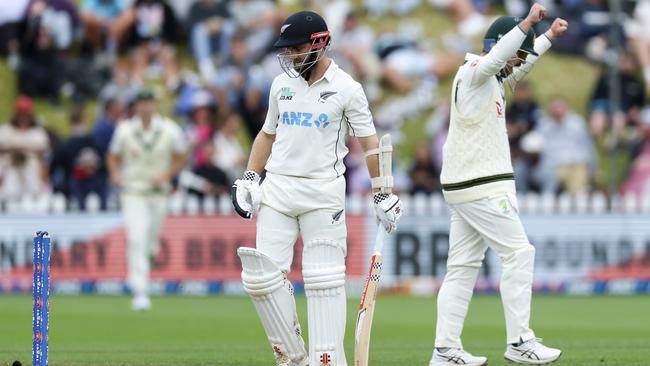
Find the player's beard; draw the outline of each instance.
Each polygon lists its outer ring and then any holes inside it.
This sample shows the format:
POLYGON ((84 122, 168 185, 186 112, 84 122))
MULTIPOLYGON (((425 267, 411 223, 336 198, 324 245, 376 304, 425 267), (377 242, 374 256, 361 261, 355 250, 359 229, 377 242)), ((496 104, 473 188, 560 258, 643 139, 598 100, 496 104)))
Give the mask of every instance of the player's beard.
POLYGON ((312 52, 303 59, 303 61, 297 64, 294 64, 294 68, 298 74, 302 76, 308 82, 318 60, 318 52, 312 52))

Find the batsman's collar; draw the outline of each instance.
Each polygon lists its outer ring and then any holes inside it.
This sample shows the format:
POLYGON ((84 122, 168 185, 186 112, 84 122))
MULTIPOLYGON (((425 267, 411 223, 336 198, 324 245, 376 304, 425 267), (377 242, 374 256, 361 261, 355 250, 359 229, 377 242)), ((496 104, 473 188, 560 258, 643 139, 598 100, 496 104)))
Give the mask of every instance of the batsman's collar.
POLYGON ((338 65, 334 62, 334 60, 330 58, 331 61, 329 66, 325 73, 324 72, 324 77, 327 81, 331 83, 335 75, 337 70, 339 69, 338 65))

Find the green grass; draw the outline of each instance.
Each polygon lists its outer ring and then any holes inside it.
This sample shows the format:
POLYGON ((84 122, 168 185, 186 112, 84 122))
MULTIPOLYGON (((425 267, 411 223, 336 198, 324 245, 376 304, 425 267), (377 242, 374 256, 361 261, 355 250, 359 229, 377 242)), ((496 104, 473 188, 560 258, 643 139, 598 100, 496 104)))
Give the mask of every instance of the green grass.
MULTIPOLYGON (((272 356, 251 302, 245 297, 173 297, 155 298, 153 311, 146 313, 130 312, 128 297, 74 297, 62 296, 51 299, 50 364, 54 366, 85 365, 225 365, 260 366, 273 364, 272 356)), ((648 346, 650 339, 650 297, 554 297, 536 296, 533 305, 532 325, 540 337, 544 337, 548 344, 562 348, 564 352, 559 365, 582 366, 605 365, 646 366, 650 357, 648 346)), ((435 298, 409 298, 388 296, 380 298, 377 306, 371 346, 371 365, 427 365, 430 356, 435 327, 435 298)), ((500 298, 493 296, 478 296, 472 302, 464 333, 464 346, 473 353, 488 355, 491 365, 502 365, 505 333, 500 298)), ((17 359, 26 364, 31 360, 31 298, 26 296, 0 296, 0 366, 17 359)), ((352 364, 354 319, 359 300, 350 300, 346 341, 348 361, 352 364)), ((304 329, 306 305, 304 297, 298 297, 298 306, 304 329)))

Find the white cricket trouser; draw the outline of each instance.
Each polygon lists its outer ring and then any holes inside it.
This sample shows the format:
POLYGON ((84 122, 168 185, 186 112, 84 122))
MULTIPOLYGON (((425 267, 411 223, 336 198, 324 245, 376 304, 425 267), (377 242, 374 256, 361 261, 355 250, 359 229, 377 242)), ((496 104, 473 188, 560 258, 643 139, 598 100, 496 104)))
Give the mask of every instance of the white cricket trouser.
POLYGON ((325 180, 318 180, 276 175, 269 173, 261 186, 262 192, 262 203, 257 218, 256 248, 275 261, 282 271, 289 273, 293 259, 295 242, 299 233, 305 246, 302 254, 303 276, 308 305, 310 366, 325 364, 335 366, 346 366, 343 342, 346 318, 346 300, 344 284, 345 271, 346 239, 347 233, 345 219, 345 181, 343 177, 325 180))
POLYGON ((503 194, 470 202, 458 204, 450 204, 450 245, 447 263, 447 273, 438 295, 437 302, 438 306, 435 347, 462 348, 461 335, 468 307, 484 256, 488 247, 492 248, 500 258, 503 266, 500 290, 504 309, 507 333, 507 343, 513 343, 534 338, 534 333, 529 327, 534 259, 534 248, 529 242, 519 217, 516 199, 514 195, 503 194))
POLYGON ((150 260, 156 255, 160 245, 160 235, 161 227, 166 215, 167 205, 167 196, 158 194, 148 195, 126 194, 121 195, 121 201, 127 239, 128 284, 134 294, 148 295, 149 287, 150 260))

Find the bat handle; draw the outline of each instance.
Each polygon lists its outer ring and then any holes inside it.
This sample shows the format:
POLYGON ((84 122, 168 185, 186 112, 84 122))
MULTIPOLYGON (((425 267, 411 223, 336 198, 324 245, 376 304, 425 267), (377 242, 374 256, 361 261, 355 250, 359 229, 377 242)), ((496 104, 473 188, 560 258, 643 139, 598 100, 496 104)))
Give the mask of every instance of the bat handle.
POLYGON ((377 233, 375 241, 374 252, 376 254, 381 254, 387 233, 383 225, 380 223, 378 227, 377 233))

